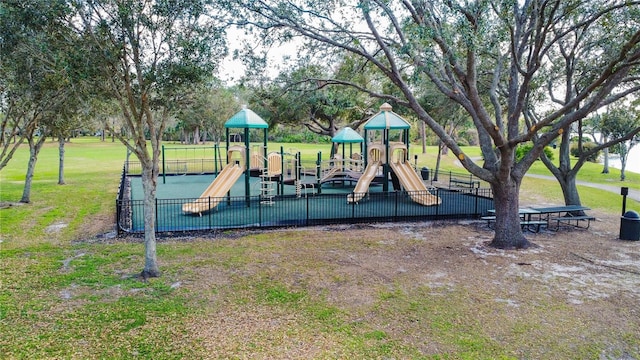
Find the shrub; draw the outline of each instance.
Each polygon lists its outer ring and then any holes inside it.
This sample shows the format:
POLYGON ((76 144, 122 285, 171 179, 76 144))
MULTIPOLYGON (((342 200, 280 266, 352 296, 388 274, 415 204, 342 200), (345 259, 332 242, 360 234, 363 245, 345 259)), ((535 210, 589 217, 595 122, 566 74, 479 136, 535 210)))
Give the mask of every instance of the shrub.
MULTIPOLYGON (((519 145, 516 149, 516 161, 519 161, 532 149, 533 145, 531 144, 527 144, 523 145, 519 145)), ((546 155, 550 160, 554 160, 554 154, 552 150, 549 146, 545 146, 543 150, 546 155)))
POLYGON ((477 129, 473 128, 469 128, 464 130, 459 133, 459 137, 465 139, 467 144, 471 146, 475 146, 479 144, 478 134, 477 129))
MULTIPOLYGON (((570 154, 575 157, 579 157, 581 155, 580 150, 577 143, 572 143, 570 149, 570 154)), ((598 145, 592 142, 583 142, 582 146, 582 150, 583 152, 587 152, 596 147, 598 145)), ((586 161, 593 162, 597 162, 600 155, 600 151, 597 151, 589 156, 586 161)))
POLYGON ((272 141, 286 143, 331 143, 331 138, 327 136, 319 135, 310 131, 306 129, 296 128, 288 128, 280 127, 282 128, 277 128, 270 132, 269 136, 269 140, 272 141))

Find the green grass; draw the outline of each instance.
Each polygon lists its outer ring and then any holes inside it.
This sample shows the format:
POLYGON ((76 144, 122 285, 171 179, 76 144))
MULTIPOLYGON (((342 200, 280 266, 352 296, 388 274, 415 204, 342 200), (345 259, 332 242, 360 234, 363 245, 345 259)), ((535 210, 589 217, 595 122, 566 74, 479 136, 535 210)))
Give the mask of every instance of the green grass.
MULTIPOLYGON (((311 257, 311 249, 327 246, 324 253, 357 251, 356 245, 344 244, 332 249, 335 233, 328 234, 332 239, 308 239, 310 233, 306 231, 249 235, 237 240, 214 241, 186 239, 160 241, 158 248, 162 277, 145 282, 136 277, 143 265, 143 246, 140 240, 102 242, 96 235, 113 229, 115 195, 126 151, 120 143, 102 142, 95 138, 74 139, 66 148, 66 186, 57 185, 57 142, 47 141, 38 160, 31 195, 32 203, 0 210, 0 347, 3 358, 199 358, 207 355, 203 338, 194 335, 193 324, 235 310, 241 313, 264 312, 290 319, 288 323, 256 331, 252 342, 230 351, 231 357, 243 358, 242 349, 272 357, 271 348, 289 338, 299 338, 310 343, 315 339, 332 347, 318 349, 316 358, 412 358, 457 359, 513 358, 513 347, 497 341, 483 330, 481 319, 472 318, 480 301, 465 301, 478 296, 457 287, 445 301, 421 286, 411 291, 390 286, 377 288, 378 296, 366 314, 337 306, 328 299, 326 293, 316 288, 315 281, 341 284, 351 280, 348 275, 336 271, 320 259, 311 257), (440 348, 442 355, 424 356, 419 348, 399 340, 399 335, 416 329, 440 348), (274 256, 298 248, 302 250, 284 261, 274 256), (56 231, 46 229, 59 222, 67 226, 56 231)), ((29 150, 23 146, 0 175, 0 202, 14 202, 20 200, 29 150)), ((620 197, 604 191, 581 187, 583 201, 593 207, 616 213, 620 210, 620 197)), ((529 333, 547 330, 544 323, 522 321, 509 328, 516 334, 508 339, 527 341, 529 333)), ((559 200, 561 193, 553 181, 526 178, 526 187, 545 189, 541 197, 559 200)), ((608 176, 599 175, 599 165, 587 164, 578 179, 617 184, 615 170, 608 176)), ((285 149, 296 148, 313 162, 318 150, 328 155, 330 146, 323 144, 284 144, 285 149)), ((582 344, 566 356, 591 357, 599 345, 582 344)), ((435 167, 435 147, 429 147, 427 155, 418 155, 418 166, 435 167)), ((640 188, 640 175, 629 173, 625 186, 640 188)), ((443 159, 443 169, 460 170, 449 155, 443 159)), ((627 331, 626 342, 639 346, 637 335, 627 331)), ((540 308, 539 317, 564 310, 540 308)), ((532 172, 546 173, 537 162, 532 172)), ((470 156, 477 156, 477 149, 464 150, 470 156)), ((365 246, 375 250, 379 243, 371 242, 365 246)), ((544 340, 533 350, 550 345, 544 340)), ((280 144, 269 144, 277 150, 280 144)))
POLYGON ((71 355, 82 358, 92 358, 98 352, 102 358, 125 358, 138 354, 147 358, 159 353, 161 358, 190 357, 191 348, 171 349, 171 329, 179 324, 181 316, 188 310, 185 299, 176 293, 163 281, 140 282, 134 275, 142 260, 140 244, 94 245, 70 245, 56 246, 43 243, 35 246, 25 246, 20 249, 2 250, 3 272, 0 290, 0 329, 3 335, 0 345, 3 349, 3 358, 65 358, 71 355))
MULTIPOLYGON (((102 223, 109 227, 114 222, 113 205, 123 163, 126 157, 126 149, 118 142, 101 142, 95 137, 74 138, 66 147, 65 178, 67 185, 57 185, 58 145, 56 141, 47 141, 37 161, 31 197, 33 203, 1 211, 0 228, 5 248, 43 241, 53 242, 68 241, 105 230, 104 226, 91 226, 102 223), (59 232, 46 232, 47 227, 58 223, 67 224, 59 232)), ((6 168, 0 172, 0 202, 16 202, 21 198, 28 159, 28 149, 23 145, 6 168)), ((640 190, 640 174, 627 173, 627 181, 619 182, 619 170, 612 168, 610 174, 601 174, 602 166, 598 164, 586 163, 579 173, 578 180, 587 181, 615 186, 626 186, 640 190)), ((620 209, 621 198, 610 192, 581 186, 580 194, 584 204, 614 212, 620 209)), ((278 150, 282 147, 287 151, 294 149, 301 152, 302 157, 313 163, 317 157, 317 152, 321 150, 325 158, 330 150, 329 144, 287 144, 269 143, 269 150, 278 150)), ((526 187, 544 188, 548 198, 557 203, 563 198, 555 180, 542 180, 526 178, 526 187)), ((417 167, 435 168, 437 148, 428 146, 426 154, 422 154, 420 146, 410 146, 412 153, 418 155, 417 167)), ((454 157, 450 154, 442 158, 441 170, 464 171, 455 161, 454 157)), ((531 173, 551 175, 539 160, 531 169, 531 173)), ((467 146, 464 150, 472 159, 479 157, 479 148, 467 146)), ((630 201, 629 208, 638 207, 637 203, 630 201)), ((167 144, 167 147, 181 147, 175 144, 167 144)))
MULTIPOLYGON (((119 143, 100 142, 92 138, 79 138, 66 145, 65 164, 65 177, 66 185, 57 185, 58 175, 58 151, 57 142, 46 142, 36 164, 31 194, 31 204, 13 207, 9 210, 2 210, 1 228, 5 247, 17 245, 16 239, 22 244, 40 241, 68 241, 84 235, 91 220, 98 218, 113 219, 113 208, 119 177, 126 153, 124 146, 119 143), (68 226, 56 234, 46 233, 45 228, 58 222, 64 222, 68 226)), ((15 202, 21 199, 28 158, 28 147, 22 146, 6 168, 0 174, 0 202, 15 202)))
MULTIPOLYGON (((362 314, 330 304, 324 293, 310 293, 314 286, 304 281, 287 284, 284 279, 305 278, 318 272, 331 273, 335 270, 305 254, 288 262, 277 262, 281 268, 273 269, 265 260, 282 252, 290 241, 250 235, 236 240, 172 242, 164 250, 167 257, 162 256, 164 277, 144 283, 132 276, 141 260, 139 243, 85 244, 63 247, 45 245, 4 252, 2 256, 9 259, 0 296, 0 326, 3 336, 0 340, 4 358, 141 358, 154 359, 218 357, 227 359, 227 353, 207 353, 188 323, 211 318, 215 325, 219 316, 233 322, 232 310, 250 314, 256 323, 247 323, 251 339, 234 339, 232 333, 227 341, 235 345, 231 351, 237 358, 249 353, 277 358, 279 346, 287 346, 292 338, 310 344, 320 340, 332 346, 320 349, 317 359, 367 358, 458 359, 512 359, 516 345, 497 341, 485 328, 485 319, 477 314, 489 314, 509 337, 536 349, 547 346, 559 357, 594 358, 601 346, 595 344, 567 348, 535 335, 553 330, 554 321, 544 317, 568 311, 566 306, 540 306, 531 318, 513 320, 503 315, 493 303, 491 293, 470 293, 463 288, 453 289, 444 297, 421 285, 409 290, 392 287, 378 289, 378 299, 362 314), (418 348, 400 340, 400 335, 413 332, 437 348, 440 353, 426 356, 418 348), (213 272, 220 278, 214 287, 205 283, 213 272), (264 317, 287 322, 274 325, 260 323, 264 317), (247 252, 244 261, 233 261, 239 250, 247 252), (193 285, 172 287, 177 279, 193 285), (543 341, 534 347, 531 341, 543 341)), ((336 244, 327 239, 318 239, 317 246, 332 250, 336 244)), ((638 341, 637 336, 627 333, 628 342, 638 341)), ((294 232, 293 238, 300 238, 305 232, 294 232)), ((305 248, 314 244, 297 243, 305 248)))
MULTIPOLYGON (((620 170, 609 166, 609 174, 602 174, 603 165, 598 163, 586 162, 581 168, 578 174, 578 180, 586 182, 600 183, 615 186, 623 186, 635 189, 640 189, 640 174, 627 171, 625 173, 625 181, 620 181, 620 170)), ((541 161, 536 161, 527 173, 553 176, 541 161)), ((558 165, 558 160, 557 149, 556 151, 554 163, 558 165)), ((572 167, 575 163, 575 158, 572 157, 572 167)))

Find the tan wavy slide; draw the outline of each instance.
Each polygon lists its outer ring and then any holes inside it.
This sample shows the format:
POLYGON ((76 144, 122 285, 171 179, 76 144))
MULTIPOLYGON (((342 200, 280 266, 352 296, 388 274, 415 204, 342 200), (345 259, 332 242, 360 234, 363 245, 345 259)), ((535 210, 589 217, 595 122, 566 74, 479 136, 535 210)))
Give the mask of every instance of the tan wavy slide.
POLYGON ((371 182, 375 177, 377 173, 378 169, 382 162, 378 161, 376 162, 372 162, 368 164, 364 172, 359 179, 353 192, 347 196, 347 202, 352 203, 360 201, 367 193, 371 182))
POLYGON ((440 198, 430 193, 422 181, 409 162, 406 161, 402 163, 398 162, 391 162, 391 166, 399 180, 404 190, 408 192, 412 200, 417 203, 426 206, 438 205, 442 202, 440 198))
POLYGON ((197 200, 193 202, 183 204, 182 209, 184 213, 197 214, 213 209, 222 201, 225 195, 242 174, 243 172, 242 168, 237 164, 228 164, 218 175, 197 200))

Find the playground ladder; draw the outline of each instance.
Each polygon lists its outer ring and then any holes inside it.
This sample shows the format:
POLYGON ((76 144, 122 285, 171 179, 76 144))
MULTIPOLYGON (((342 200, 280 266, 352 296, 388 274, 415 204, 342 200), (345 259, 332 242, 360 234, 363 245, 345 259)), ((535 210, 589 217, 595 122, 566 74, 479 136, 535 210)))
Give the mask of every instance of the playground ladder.
MULTIPOLYGON (((294 181, 296 182, 295 183, 296 197, 300 198, 302 193, 302 182, 298 179, 294 181)), ((306 191, 305 194, 306 196, 306 191)))
POLYGON ((274 201, 273 201, 275 189, 276 182, 271 180, 271 176, 268 167, 263 168, 261 172, 261 201, 260 199, 261 204, 269 205, 273 205, 274 201))

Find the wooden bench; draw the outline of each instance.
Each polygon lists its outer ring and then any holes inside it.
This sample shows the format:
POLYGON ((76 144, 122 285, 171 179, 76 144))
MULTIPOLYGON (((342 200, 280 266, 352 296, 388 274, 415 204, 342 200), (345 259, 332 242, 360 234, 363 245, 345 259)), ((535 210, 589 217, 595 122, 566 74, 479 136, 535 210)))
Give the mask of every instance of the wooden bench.
MULTIPOLYGON (((548 226, 548 222, 544 220, 526 220, 521 216, 520 224, 523 230, 527 229, 528 230, 534 232, 539 232, 542 226, 548 226), (534 230, 531 229, 536 229, 534 230)), ((493 229, 493 224, 496 220, 496 216, 484 216, 479 219, 486 221, 489 228, 493 229)))
POLYGON ((561 223, 564 224, 575 227, 580 228, 588 229, 590 225, 590 222, 595 220, 595 217, 587 215, 580 216, 566 216, 556 217, 548 219, 549 223, 556 222, 555 231, 559 230, 561 223), (580 224, 586 220, 586 226, 580 226, 580 224))
POLYGON ((487 226, 490 228, 492 228, 492 223, 494 223, 496 219, 496 216, 484 216, 479 219, 486 221, 487 221, 487 226))
POLYGON ((449 181, 449 188, 456 187, 460 187, 472 189, 481 187, 480 186, 480 181, 474 180, 473 181, 471 177, 461 177, 453 175, 451 175, 449 181))
POLYGON ((538 233, 540 230, 541 226, 548 226, 548 222, 544 220, 531 220, 529 221, 521 221, 520 224, 522 228, 522 230, 525 230, 525 228, 530 231, 533 232, 538 233), (535 231, 533 230, 531 229, 535 229, 535 231))

